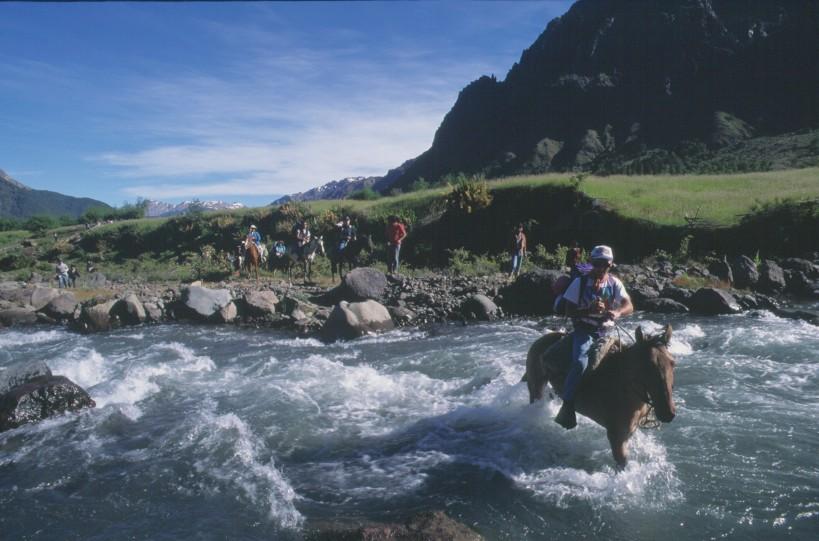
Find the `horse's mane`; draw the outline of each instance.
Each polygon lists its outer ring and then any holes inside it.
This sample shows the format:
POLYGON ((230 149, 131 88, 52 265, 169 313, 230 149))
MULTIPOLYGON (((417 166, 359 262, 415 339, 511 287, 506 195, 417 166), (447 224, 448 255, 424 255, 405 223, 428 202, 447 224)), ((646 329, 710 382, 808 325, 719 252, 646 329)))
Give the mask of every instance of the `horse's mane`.
POLYGON ((662 334, 654 336, 645 336, 641 342, 636 341, 626 346, 622 346, 618 351, 608 354, 601 362, 596 372, 600 373, 604 373, 618 369, 624 366, 639 348, 668 348, 664 340, 662 334))

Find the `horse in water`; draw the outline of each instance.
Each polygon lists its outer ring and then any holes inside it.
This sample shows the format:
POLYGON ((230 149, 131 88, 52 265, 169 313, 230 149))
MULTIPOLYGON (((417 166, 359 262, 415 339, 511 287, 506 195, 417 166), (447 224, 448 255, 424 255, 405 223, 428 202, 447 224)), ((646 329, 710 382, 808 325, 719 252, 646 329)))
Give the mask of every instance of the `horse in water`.
POLYGON ((248 237, 244 242, 244 260, 243 265, 249 276, 251 272, 255 273, 256 282, 258 281, 259 275, 259 269, 261 261, 261 252, 254 242, 248 237))
POLYGON ((362 235, 350 241, 342 247, 340 241, 335 243, 329 254, 331 265, 331 281, 334 281, 336 273, 340 280, 343 276, 343 268, 346 263, 348 268, 348 272, 358 265, 358 257, 364 249, 373 250, 374 244, 370 235, 362 235))
POLYGON ((283 253, 278 252, 274 249, 273 253, 268 257, 268 267, 272 272, 275 277, 275 270, 287 271, 289 283, 292 283, 292 271, 294 266, 299 265, 303 268, 304 281, 309 281, 312 274, 312 264, 315 259, 316 255, 325 255, 325 250, 322 236, 316 236, 300 250, 294 245, 288 245, 283 253))
MULTIPOLYGON (((669 423, 675 416, 675 404, 672 396, 675 360, 668 350, 672 330, 669 324, 661 335, 654 337, 644 336, 641 328, 637 327, 635 344, 604 357, 595 369, 587 371, 580 384, 575 402, 577 412, 589 417, 606 429, 613 456, 619 469, 626 467, 628 451, 627 444, 631 436, 653 408, 658 421, 669 423)), ((550 383, 553 389, 562 394, 569 361, 554 352, 572 349, 554 347, 565 335, 561 333, 550 333, 541 337, 530 347, 527 357, 525 380, 529 388, 530 403, 542 398, 545 384, 550 383)))

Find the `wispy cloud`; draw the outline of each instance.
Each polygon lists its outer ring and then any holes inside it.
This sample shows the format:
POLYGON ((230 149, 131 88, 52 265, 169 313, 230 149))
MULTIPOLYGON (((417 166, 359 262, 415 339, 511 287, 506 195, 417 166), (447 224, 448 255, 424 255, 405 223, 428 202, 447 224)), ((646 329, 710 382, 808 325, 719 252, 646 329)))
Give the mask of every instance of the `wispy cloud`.
POLYGON ((132 120, 140 129, 167 140, 185 141, 134 151, 111 150, 92 157, 121 177, 143 179, 122 189, 125 194, 158 197, 229 196, 233 194, 271 195, 299 191, 344 176, 379 175, 425 150, 460 87, 490 67, 482 63, 449 65, 424 62, 435 51, 415 50, 406 47, 384 52, 378 61, 367 60, 352 49, 327 51, 288 47, 286 54, 264 53, 229 66, 228 75, 219 76, 193 73, 161 80, 139 80, 125 100, 141 114, 132 120), (216 176, 227 180, 206 181, 216 176))

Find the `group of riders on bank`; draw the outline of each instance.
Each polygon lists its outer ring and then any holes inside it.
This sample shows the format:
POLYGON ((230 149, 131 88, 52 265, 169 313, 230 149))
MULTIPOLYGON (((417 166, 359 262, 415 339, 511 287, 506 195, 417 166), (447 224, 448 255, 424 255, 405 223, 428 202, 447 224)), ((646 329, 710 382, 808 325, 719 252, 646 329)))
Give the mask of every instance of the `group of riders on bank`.
MULTIPOLYGON (((315 238, 307 220, 302 220, 294 225, 292 232, 292 241, 290 245, 281 239, 275 241, 269 254, 266 248, 261 242, 262 238, 255 224, 251 224, 245 240, 254 243, 263 263, 268 260, 272 263, 275 258, 279 259, 291 254, 299 261, 303 261, 307 256, 305 250, 315 238)), ((389 273, 397 273, 399 265, 399 256, 401 243, 407 235, 406 229, 397 216, 390 216, 385 233, 388 250, 387 268, 389 273)), ((341 221, 335 224, 335 240, 332 247, 334 257, 341 260, 353 243, 358 240, 357 231, 349 216, 345 216, 341 221)), ((240 257, 244 257, 245 245, 243 242, 239 247, 240 257)), ((237 269, 242 266, 237 259, 236 263, 237 269)))
MULTIPOLYGON (((284 240, 275 240, 270 255, 262 242, 262 238, 255 224, 250 225, 246 239, 254 243, 263 260, 267 259, 269 256, 280 258, 291 252, 299 259, 304 259, 304 248, 315 238, 306 219, 295 224, 292 230, 293 241, 289 247, 284 240)), ((343 251, 351 241, 356 240, 356 229, 351 223, 350 217, 348 216, 336 225, 338 233, 338 243, 336 247, 339 251, 343 251)), ((242 252, 245 244, 241 244, 242 252)))

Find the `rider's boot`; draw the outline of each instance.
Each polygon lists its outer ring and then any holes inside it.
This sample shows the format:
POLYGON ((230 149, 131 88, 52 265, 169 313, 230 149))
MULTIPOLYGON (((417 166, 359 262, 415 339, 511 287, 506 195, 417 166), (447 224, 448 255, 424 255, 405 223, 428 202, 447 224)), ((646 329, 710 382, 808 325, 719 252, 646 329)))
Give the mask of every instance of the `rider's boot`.
POLYGON ((571 429, 575 428, 577 424, 576 417, 574 400, 564 400, 564 401, 559 412, 555 418, 555 421, 566 429, 571 429))

